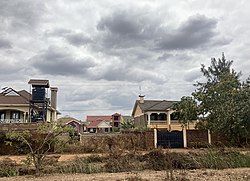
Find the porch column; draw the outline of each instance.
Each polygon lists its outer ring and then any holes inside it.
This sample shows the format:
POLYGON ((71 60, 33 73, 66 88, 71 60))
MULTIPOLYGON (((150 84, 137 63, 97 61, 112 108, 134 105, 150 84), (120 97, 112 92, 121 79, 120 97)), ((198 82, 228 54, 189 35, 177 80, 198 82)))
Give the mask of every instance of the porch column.
POLYGON ((26 112, 24 112, 23 115, 23 122, 26 123, 26 112))
POLYGON ((171 114, 169 110, 167 113, 167 124, 169 129, 170 129, 171 119, 170 113, 171 114))
POLYGON ((148 119, 148 125, 150 125, 150 121, 151 121, 150 117, 151 113, 147 113, 148 119))

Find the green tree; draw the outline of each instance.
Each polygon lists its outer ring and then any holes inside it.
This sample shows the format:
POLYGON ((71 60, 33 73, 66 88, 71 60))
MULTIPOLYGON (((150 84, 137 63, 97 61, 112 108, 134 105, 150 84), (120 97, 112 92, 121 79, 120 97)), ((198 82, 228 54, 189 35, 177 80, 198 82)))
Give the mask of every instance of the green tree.
POLYGON ((188 126, 188 124, 194 120, 197 120, 197 104, 193 98, 191 97, 184 97, 186 96, 182 97, 180 102, 175 103, 173 107, 177 112, 179 115, 178 114, 179 119, 178 119, 180 123, 184 126, 188 126))
POLYGON ((38 177, 41 173, 43 162, 46 157, 49 153, 51 151, 57 152, 56 151, 56 149, 61 149, 70 139, 68 135, 70 135, 67 133, 73 132, 72 128, 52 123, 41 123, 36 130, 14 131, 8 132, 6 136, 8 136, 6 137, 12 141, 10 141, 6 143, 12 145, 13 140, 14 141, 18 141, 22 144, 24 144, 28 146, 29 150, 28 159, 31 160, 36 169, 36 174, 38 177))
POLYGON ((134 128, 134 122, 132 120, 129 120, 121 122, 121 129, 124 130, 129 130, 134 128))
POLYGON ((232 142, 236 143, 240 143, 242 139, 248 134, 249 130, 247 130, 247 123, 249 120, 249 112, 245 106, 249 106, 249 82, 245 84, 241 83, 239 78, 241 74, 236 72, 231 68, 233 61, 227 61, 223 53, 222 58, 217 60, 214 58, 212 58, 211 64, 207 69, 203 64, 201 70, 201 71, 206 79, 206 82, 199 82, 196 84, 197 88, 195 92, 192 94, 199 104, 199 109, 198 111, 207 128, 208 128, 215 132, 222 133, 228 137, 232 142))

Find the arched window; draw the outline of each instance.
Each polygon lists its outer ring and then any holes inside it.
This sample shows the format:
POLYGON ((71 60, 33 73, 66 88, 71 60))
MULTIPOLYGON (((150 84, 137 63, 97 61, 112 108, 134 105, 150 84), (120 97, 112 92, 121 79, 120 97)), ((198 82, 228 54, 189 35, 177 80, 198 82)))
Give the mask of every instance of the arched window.
POLYGON ((167 117, 166 113, 160 113, 158 116, 158 120, 164 121, 167 120, 167 117))
POLYGON ((156 113, 152 113, 150 116, 150 120, 154 121, 158 120, 158 114, 156 113))

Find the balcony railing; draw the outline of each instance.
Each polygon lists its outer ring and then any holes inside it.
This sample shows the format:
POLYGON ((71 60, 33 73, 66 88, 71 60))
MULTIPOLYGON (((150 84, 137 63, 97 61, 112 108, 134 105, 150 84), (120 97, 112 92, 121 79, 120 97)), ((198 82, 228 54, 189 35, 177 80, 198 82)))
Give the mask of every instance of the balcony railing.
POLYGON ((0 124, 3 123, 23 123, 26 122, 22 119, 0 119, 0 124))

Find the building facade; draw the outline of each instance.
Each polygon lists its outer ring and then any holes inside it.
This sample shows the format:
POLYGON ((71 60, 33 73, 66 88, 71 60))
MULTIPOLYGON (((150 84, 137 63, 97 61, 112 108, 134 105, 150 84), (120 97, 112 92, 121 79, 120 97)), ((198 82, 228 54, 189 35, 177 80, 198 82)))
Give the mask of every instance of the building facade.
MULTIPOLYGON (((32 94, 25 90, 17 91, 12 88, 5 88, 0 94, 0 123, 27 123, 32 122, 31 115, 31 108, 32 94)), ((47 98, 45 99, 49 102, 46 108, 46 114, 43 121, 49 122, 52 121, 56 120, 59 113, 57 110, 57 88, 54 87, 50 88, 51 92, 50 91, 51 99, 47 98)), ((39 115, 41 108, 42 107, 37 106, 32 109, 33 113, 39 115)))
MULTIPOLYGON (((132 113, 132 117, 134 118, 135 127, 147 128, 154 129, 166 129, 170 131, 173 130, 181 130, 183 129, 183 125, 179 123, 178 116, 178 114, 172 108, 172 106, 178 101, 157 100, 144 100, 144 96, 139 96, 139 100, 136 100, 132 113)), ((194 129, 195 127, 196 121, 196 120, 189 124, 187 129, 194 129)))

